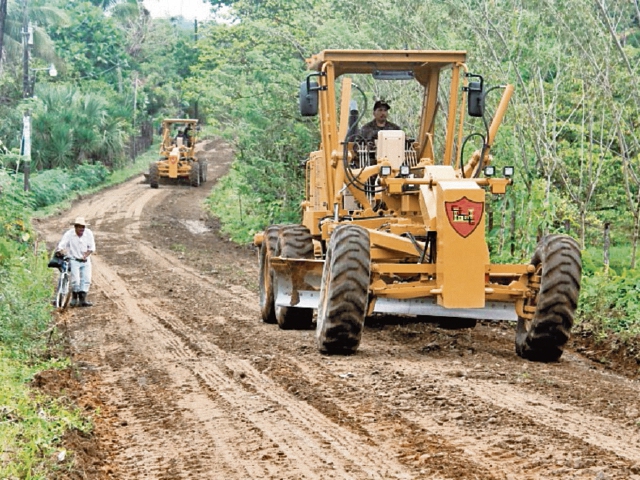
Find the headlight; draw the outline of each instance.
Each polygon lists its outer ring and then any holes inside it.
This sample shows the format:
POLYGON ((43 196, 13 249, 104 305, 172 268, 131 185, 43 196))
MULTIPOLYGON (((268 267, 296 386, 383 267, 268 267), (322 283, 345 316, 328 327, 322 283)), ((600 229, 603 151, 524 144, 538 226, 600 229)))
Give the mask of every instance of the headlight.
POLYGON ((383 176, 389 176, 391 173, 391 167, 389 166, 382 166, 380 169, 380 175, 383 176))
POLYGON ((408 176, 410 173, 410 167, 407 165, 404 165, 400 166, 400 175, 404 177, 408 176))
POLYGON ((507 178, 511 178, 514 174, 514 167, 512 166, 505 166, 503 169, 503 176, 507 178))
POLYGON ((494 175, 495 175, 495 167, 493 166, 485 166, 484 169, 484 173, 485 177, 490 177, 494 175))

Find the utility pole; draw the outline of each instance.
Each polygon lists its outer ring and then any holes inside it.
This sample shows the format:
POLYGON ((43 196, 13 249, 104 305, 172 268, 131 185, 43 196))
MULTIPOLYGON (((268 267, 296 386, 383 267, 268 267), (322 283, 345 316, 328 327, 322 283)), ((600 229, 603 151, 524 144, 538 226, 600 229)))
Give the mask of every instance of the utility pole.
POLYGON ((23 45, 23 98, 27 98, 30 96, 29 65, 29 58, 30 54, 29 50, 30 36, 31 35, 28 18, 28 0, 24 0, 22 35, 23 45))
MULTIPOLYGON (((196 49, 197 49, 198 39, 198 22, 197 18, 195 19, 194 20, 194 40, 196 49)), ((196 98, 194 104, 194 118, 198 119, 199 112, 198 111, 198 98, 196 98)))
MULTIPOLYGON (((31 95, 31 88, 29 74, 29 50, 32 43, 32 34, 28 18, 28 0, 24 0, 23 23, 22 31, 23 49, 23 98, 29 98, 31 95)), ((28 109, 24 112, 23 119, 23 133, 21 145, 21 153, 24 163, 24 191, 30 191, 29 179, 30 175, 31 151, 31 121, 30 112, 28 109)))
POLYGON ((4 49, 4 36, 6 29, 7 6, 8 0, 0 0, 0 65, 2 65, 3 59, 2 53, 4 49))
POLYGON ((134 163, 137 156, 137 137, 136 124, 137 102, 138 78, 138 72, 134 72, 134 94, 133 111, 132 124, 133 136, 132 140, 133 154, 133 161, 134 163))

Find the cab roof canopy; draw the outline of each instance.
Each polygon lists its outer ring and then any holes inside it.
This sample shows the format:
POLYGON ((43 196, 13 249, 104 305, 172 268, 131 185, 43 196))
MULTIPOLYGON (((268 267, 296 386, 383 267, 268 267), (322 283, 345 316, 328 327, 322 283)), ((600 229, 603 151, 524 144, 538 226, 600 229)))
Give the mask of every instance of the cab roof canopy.
POLYGON ((428 72, 437 71, 455 64, 463 64, 466 59, 466 51, 426 50, 324 50, 306 60, 309 69, 318 71, 322 71, 325 64, 329 62, 333 65, 336 78, 343 74, 372 74, 376 72, 411 71, 416 78, 426 78, 428 72))

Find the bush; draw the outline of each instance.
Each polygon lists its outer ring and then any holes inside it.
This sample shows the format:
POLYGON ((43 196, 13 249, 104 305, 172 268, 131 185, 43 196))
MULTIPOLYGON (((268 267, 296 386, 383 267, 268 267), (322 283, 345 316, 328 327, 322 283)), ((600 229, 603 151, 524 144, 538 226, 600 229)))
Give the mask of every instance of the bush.
POLYGON ((60 202, 68 198, 73 190, 73 183, 69 172, 65 170, 54 169, 40 172, 36 175, 32 176, 30 184, 31 188, 31 193, 34 203, 34 208, 39 209, 60 202))
POLYGON ((28 194, 24 192, 22 183, 16 182, 15 178, 5 170, 0 169, 0 237, 11 241, 22 242, 28 242, 32 237, 30 222, 30 208, 32 205, 32 201, 28 194))
POLYGON ((109 170, 101 163, 97 163, 95 164, 83 164, 78 166, 74 171, 74 182, 77 182, 78 187, 74 186, 74 190, 79 190, 94 187, 105 182, 109 174, 109 170), (82 187, 78 186, 82 183, 82 187))
POLYGON ((624 338, 640 335, 640 305, 637 300, 640 296, 640 270, 624 270, 619 275, 612 271, 607 274, 603 273, 596 273, 592 275, 583 275, 580 298, 577 314, 578 321, 584 329, 591 330, 601 337, 605 336, 613 332, 624 338))
POLYGON ((55 169, 42 171, 33 176, 30 183, 34 206, 37 210, 63 201, 71 197, 74 192, 79 192, 99 185, 105 182, 109 174, 108 168, 101 164, 84 164, 79 166, 74 170, 70 170, 55 169))

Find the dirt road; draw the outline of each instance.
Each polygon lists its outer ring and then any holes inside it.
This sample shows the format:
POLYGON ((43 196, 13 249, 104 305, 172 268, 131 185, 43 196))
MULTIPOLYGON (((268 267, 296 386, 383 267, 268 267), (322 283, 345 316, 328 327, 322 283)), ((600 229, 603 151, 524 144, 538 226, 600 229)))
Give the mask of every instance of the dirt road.
MULTIPOLYGON (((152 189, 139 178, 81 201, 63 215, 40 222, 37 227, 51 246, 75 216, 86 216, 96 236, 98 253, 94 258, 93 308, 73 308, 59 317, 60 327, 67 328, 76 369, 64 382, 97 423, 93 436, 69 435, 66 444, 77 449, 78 469, 64 478, 113 479, 509 479, 640 479, 640 383, 588 359, 571 347, 557 364, 538 364, 522 360, 514 353, 512 324, 481 323, 473 331, 447 331, 428 324, 384 321, 366 326, 359 354, 349 357, 324 357, 316 351, 313 331, 284 331, 260 321, 257 291, 257 254, 250 248, 240 248, 220 238, 215 222, 204 215, 201 204, 217 177, 229 167, 232 152, 221 143, 209 145, 209 182, 201 189, 179 184, 152 189)), ((39 382, 51 391, 63 379, 42 377, 39 382)))

